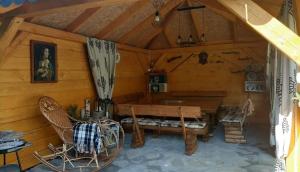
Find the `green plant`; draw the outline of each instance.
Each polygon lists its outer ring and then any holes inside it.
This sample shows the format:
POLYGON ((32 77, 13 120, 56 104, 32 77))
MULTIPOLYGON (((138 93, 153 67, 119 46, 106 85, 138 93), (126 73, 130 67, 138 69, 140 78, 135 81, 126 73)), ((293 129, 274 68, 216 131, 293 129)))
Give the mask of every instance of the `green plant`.
POLYGON ((75 118, 77 118, 77 112, 78 106, 74 104, 70 105, 67 109, 67 113, 71 116, 75 118))

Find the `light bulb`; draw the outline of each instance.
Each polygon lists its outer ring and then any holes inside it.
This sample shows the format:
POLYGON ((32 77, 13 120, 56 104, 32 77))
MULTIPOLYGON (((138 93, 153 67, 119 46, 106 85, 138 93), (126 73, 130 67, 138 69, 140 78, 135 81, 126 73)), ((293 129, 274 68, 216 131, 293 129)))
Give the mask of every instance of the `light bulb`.
POLYGON ((189 41, 189 43, 193 43, 194 41, 192 35, 189 35, 188 43, 189 41))
POLYGON ((177 38, 177 44, 181 44, 181 37, 180 34, 177 38))
POLYGON ((157 23, 161 22, 160 21, 160 15, 158 11, 155 13, 155 16, 154 21, 157 23))
POLYGON ((201 36, 201 42, 205 42, 206 40, 204 32, 201 36))

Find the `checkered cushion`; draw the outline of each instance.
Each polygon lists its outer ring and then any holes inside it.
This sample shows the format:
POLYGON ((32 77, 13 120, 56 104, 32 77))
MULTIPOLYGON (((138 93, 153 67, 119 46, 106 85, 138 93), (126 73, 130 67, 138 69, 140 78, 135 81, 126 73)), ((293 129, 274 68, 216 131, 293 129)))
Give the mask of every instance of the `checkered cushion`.
POLYGON ((179 127, 180 127, 180 121, 172 120, 162 120, 160 124, 161 127, 176 127, 174 128, 179 127))
MULTIPOLYGON (((160 124, 160 120, 158 119, 142 118, 137 118, 139 126, 140 125, 146 125, 155 126, 159 126, 160 124)), ((133 118, 129 117, 127 118, 125 118, 121 120, 121 124, 132 124, 133 122, 133 118)))
POLYGON ((200 129, 205 128, 206 124, 205 122, 195 121, 185 121, 185 127, 187 128, 196 129, 200 129))
MULTIPOLYGON (((157 126, 166 127, 173 127, 178 128, 176 127, 181 127, 180 121, 176 120, 162 120, 158 119, 142 118, 138 118, 138 121, 139 125, 157 126)), ((206 124, 205 122, 193 121, 185 121, 185 127, 194 129, 198 129, 205 128, 206 124)), ((121 120, 121 124, 132 124, 133 122, 133 118, 129 117, 130 118, 125 118, 121 120)))

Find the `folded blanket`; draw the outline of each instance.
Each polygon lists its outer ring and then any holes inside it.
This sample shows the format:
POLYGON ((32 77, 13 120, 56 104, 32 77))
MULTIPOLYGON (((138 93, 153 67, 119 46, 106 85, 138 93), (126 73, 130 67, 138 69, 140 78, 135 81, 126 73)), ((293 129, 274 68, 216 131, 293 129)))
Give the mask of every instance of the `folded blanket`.
POLYGON ((73 128, 74 132, 73 133, 73 141, 75 145, 76 149, 79 153, 91 153, 95 150, 97 154, 99 154, 101 150, 102 146, 102 143, 100 134, 100 130, 99 126, 95 123, 77 123, 73 128))

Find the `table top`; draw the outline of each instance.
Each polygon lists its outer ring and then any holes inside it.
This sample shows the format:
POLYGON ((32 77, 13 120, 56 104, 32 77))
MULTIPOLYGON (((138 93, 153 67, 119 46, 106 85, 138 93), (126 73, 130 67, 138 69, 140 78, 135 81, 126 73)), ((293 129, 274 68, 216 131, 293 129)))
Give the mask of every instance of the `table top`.
POLYGON ((198 106, 200 107, 202 112, 207 113, 216 113, 218 109, 222 102, 222 99, 171 99, 167 98, 169 99, 162 99, 158 101, 154 102, 145 101, 141 101, 138 103, 132 103, 135 104, 144 104, 161 105, 180 106, 198 106))
POLYGON ((16 152, 26 147, 32 146, 30 145, 32 144, 24 140, 20 140, 23 141, 23 144, 20 145, 15 147, 12 147, 5 149, 0 150, 0 154, 4 154, 14 152, 16 152))

